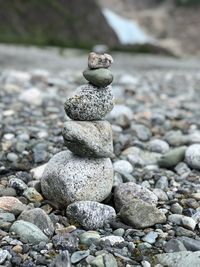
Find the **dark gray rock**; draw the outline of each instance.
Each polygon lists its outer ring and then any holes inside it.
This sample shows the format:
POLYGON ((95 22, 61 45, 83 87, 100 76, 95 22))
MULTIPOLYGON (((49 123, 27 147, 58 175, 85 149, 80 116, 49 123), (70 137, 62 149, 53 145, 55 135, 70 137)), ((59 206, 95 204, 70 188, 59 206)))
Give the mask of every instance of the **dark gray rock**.
POLYGON ((175 167, 178 163, 184 160, 186 148, 187 147, 183 146, 181 147, 175 148, 171 150, 170 150, 162 156, 158 162, 158 163, 160 167, 169 168, 175 167))
POLYGON ((69 204, 75 201, 86 200, 97 201, 101 202, 110 194, 113 182, 113 169, 112 164, 109 158, 81 158, 73 154, 69 151, 64 151, 55 155, 49 162, 47 166, 44 171, 41 181, 41 185, 42 191, 46 198, 66 207, 69 204))
POLYGON ((186 247, 184 246, 183 242, 182 242, 178 239, 172 239, 170 240, 164 244, 164 251, 168 253, 171 252, 187 251, 186 247))
POLYGON ((105 87, 111 84, 113 80, 113 76, 110 70, 103 68, 99 68, 101 69, 88 69, 83 72, 83 75, 87 81, 88 81, 95 86, 100 87, 105 87))
POLYGON ((52 241, 55 248, 59 250, 67 250, 71 253, 77 251, 78 249, 78 240, 77 236, 70 233, 64 233, 62 234, 61 234, 53 236, 52 241))
POLYGON ((48 215, 41 209, 40 208, 37 208, 33 209, 22 212, 18 219, 26 221, 32 223, 38 227, 40 229, 48 236, 52 236, 54 232, 54 227, 52 222, 48 215))
POLYGON ((91 122, 87 121, 67 121, 64 125, 63 132, 62 132, 65 144, 69 150, 78 155, 85 157, 85 156, 90 157, 111 157, 113 154, 113 148, 112 131, 110 123, 106 121, 95 121, 91 122))
POLYGON ((138 228, 139 229, 149 227, 154 225, 158 223, 164 223, 166 222, 166 218, 164 214, 158 209, 154 206, 147 203, 143 201, 138 199, 135 199, 130 202, 129 203, 124 205, 121 209, 119 215, 122 221, 131 226, 134 228, 138 228))
POLYGON ((91 69, 105 68, 109 68, 113 62, 113 57, 108 54, 99 54, 92 52, 89 54, 88 61, 88 67, 91 69))
POLYGON ((129 183, 125 183, 118 185, 120 186, 115 187, 114 194, 115 207, 117 210, 118 212, 122 207, 123 205, 127 204, 133 200, 133 198, 140 199, 146 202, 147 203, 154 205, 156 205, 158 201, 158 199, 156 195, 148 189, 133 182, 127 182, 129 183))
POLYGON ((106 222, 112 221, 116 216, 115 210, 110 206, 98 203, 99 202, 89 201, 78 201, 74 203, 73 203, 68 206, 66 211, 67 217, 77 222, 84 228, 88 230, 99 229, 97 228, 102 228, 106 222))
POLYGON ((198 240, 184 236, 180 237, 178 237, 178 240, 182 242, 188 251, 199 251, 200 249, 200 240, 198 240))
POLYGON ((86 121, 95 120, 100 120, 104 118, 108 112, 110 112, 113 108, 113 95, 111 89, 111 87, 101 88, 96 87, 90 84, 86 85, 84 85, 78 88, 75 95, 70 98, 67 99, 64 105, 65 111, 66 113, 71 119, 76 120, 82 120, 86 121))

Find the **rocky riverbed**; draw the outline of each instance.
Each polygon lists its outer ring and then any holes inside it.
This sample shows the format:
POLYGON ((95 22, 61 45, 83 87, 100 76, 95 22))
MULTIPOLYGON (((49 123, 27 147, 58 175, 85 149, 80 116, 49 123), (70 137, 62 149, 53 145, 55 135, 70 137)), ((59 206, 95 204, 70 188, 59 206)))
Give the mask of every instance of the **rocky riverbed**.
MULTIPOLYGON (((177 64, 167 64, 173 59, 166 59, 165 63, 159 64, 159 60, 151 63, 157 68, 150 68, 143 57, 143 71, 134 66, 134 56, 126 62, 120 54, 122 65, 114 70, 113 92, 115 96, 115 108, 105 117, 112 125, 114 144, 114 153, 111 158, 115 172, 112 193, 101 203, 89 201, 84 203, 70 204, 67 209, 62 209, 54 202, 47 200, 42 193, 40 181, 46 164, 56 153, 66 150, 61 132, 66 118, 63 106, 66 99, 80 84, 86 83, 79 70, 59 69, 55 72, 43 61, 43 69, 31 68, 11 69, 9 65, 0 72, 0 132, 1 136, 0 169, 0 266, 19 266, 23 267, 46 266, 59 266, 132 267, 167 266, 171 267, 186 266, 199 266, 200 246, 199 228, 200 224, 200 126, 199 117, 200 75, 197 67, 177 64), (90 209, 91 217, 83 220, 82 214, 90 209), (159 65, 169 66, 159 71, 159 65), (76 211, 76 222, 72 214, 76 211)), ((90 138, 90 132, 86 133, 88 147, 90 138)), ((77 55, 73 62, 79 63, 77 55)))

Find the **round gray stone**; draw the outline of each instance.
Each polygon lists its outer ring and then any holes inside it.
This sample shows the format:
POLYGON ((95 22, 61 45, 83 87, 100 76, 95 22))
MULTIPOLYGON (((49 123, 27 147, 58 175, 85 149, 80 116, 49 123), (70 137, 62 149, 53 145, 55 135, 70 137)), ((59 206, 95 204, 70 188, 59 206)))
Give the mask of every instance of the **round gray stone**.
POLYGON ((111 84, 113 80, 113 76, 110 70, 103 68, 99 68, 101 69, 92 69, 94 70, 88 69, 83 72, 83 75, 87 81, 88 81, 95 86, 100 87, 105 87, 111 84))
POLYGON ((200 169, 200 144, 194 144, 190 146, 189 146, 186 151, 185 156, 185 160, 189 166, 195 169, 200 169))
POLYGON ((64 151, 55 155, 48 163, 44 171, 41 181, 41 185, 42 191, 46 198, 55 202, 65 207, 72 203, 76 201, 84 200, 88 200, 102 202, 110 193, 112 188, 113 182, 113 169, 112 164, 109 158, 82 158, 75 155, 69 151, 64 151))
POLYGON ((77 89, 77 90, 75 95, 67 99, 64 105, 65 111, 66 113, 71 119, 76 120, 82 120, 86 121, 95 120, 100 120, 105 117, 107 113, 108 113, 112 110, 114 105, 113 102, 113 95, 110 86, 103 88, 99 88, 89 84, 81 86, 77 89))
POLYGON ((64 123, 63 136, 66 147, 74 153, 81 156, 96 157, 111 157, 113 154, 113 148, 112 131, 110 123, 106 121, 95 121, 91 122, 87 121, 68 121, 64 123))
POLYGON ((110 206, 106 205, 93 201, 78 201, 76 202, 71 204, 67 207, 66 214, 68 218, 79 223, 82 227, 88 230, 93 230, 98 229, 103 227, 105 223, 111 221, 116 217, 116 213, 114 209, 110 206))

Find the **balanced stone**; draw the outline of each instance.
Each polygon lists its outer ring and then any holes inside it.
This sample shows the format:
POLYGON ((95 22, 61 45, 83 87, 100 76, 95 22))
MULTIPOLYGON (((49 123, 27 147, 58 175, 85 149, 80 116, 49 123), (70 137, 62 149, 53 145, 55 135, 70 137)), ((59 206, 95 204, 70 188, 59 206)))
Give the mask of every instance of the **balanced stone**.
POLYGON ((106 114, 112 110, 114 105, 113 102, 113 95, 110 86, 103 88, 99 88, 94 86, 90 84, 87 84, 79 87, 75 95, 67 99, 64 105, 65 111, 66 113, 71 119, 76 120, 83 120, 87 121, 94 120, 100 120, 106 116, 106 114))
POLYGON ((116 212, 115 212, 114 208, 111 207, 94 201, 77 201, 77 202, 70 204, 67 208, 66 213, 68 218, 78 223, 87 230, 93 230, 98 229, 103 227, 105 223, 114 220, 116 216, 116 212))
POLYGON ((102 68, 100 69, 94 69, 92 70, 88 69, 83 72, 83 75, 87 81, 88 81, 92 84, 98 87, 105 87, 111 84, 113 80, 113 76, 110 70, 102 68))
POLYGON ((87 121, 88 122, 80 121, 68 121, 64 123, 63 136, 66 147, 74 153, 81 156, 96 157, 111 157, 113 154, 113 150, 112 131, 110 123, 106 121, 95 121, 91 122, 87 121))
POLYGON ((47 166, 44 171, 41 181, 41 185, 42 191, 44 195, 47 199, 51 200, 65 207, 72 203, 76 201, 84 200, 88 200, 100 202, 102 201, 110 194, 113 182, 113 169, 112 164, 109 158, 82 158, 75 155, 69 151, 64 151, 57 154, 48 162, 47 166))
POLYGON ((112 56, 111 56, 107 54, 99 54, 92 52, 89 54, 88 61, 88 67, 91 69, 105 68, 109 68, 113 62, 113 60, 112 56))

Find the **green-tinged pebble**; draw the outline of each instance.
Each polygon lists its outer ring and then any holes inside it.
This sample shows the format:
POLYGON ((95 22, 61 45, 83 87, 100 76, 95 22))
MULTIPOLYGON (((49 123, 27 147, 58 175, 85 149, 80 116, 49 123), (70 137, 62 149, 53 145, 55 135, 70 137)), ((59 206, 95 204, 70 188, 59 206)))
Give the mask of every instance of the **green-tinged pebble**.
POLYGON ((88 81, 92 84, 98 87, 105 87, 112 83, 113 79, 113 76, 110 70, 102 68, 100 69, 94 69, 92 70, 88 69, 83 72, 83 75, 87 81, 88 81))

